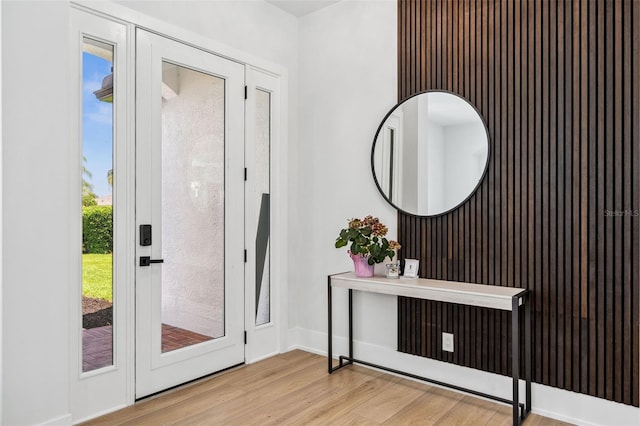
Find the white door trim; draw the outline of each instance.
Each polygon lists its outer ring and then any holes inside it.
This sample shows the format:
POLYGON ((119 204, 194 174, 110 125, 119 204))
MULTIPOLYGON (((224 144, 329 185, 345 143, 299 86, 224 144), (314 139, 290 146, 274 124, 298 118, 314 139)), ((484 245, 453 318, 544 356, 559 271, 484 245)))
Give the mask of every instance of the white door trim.
POLYGON ((79 243, 70 248, 70 276, 72 280, 69 297, 70 303, 69 323, 70 327, 70 409, 74 423, 133 403, 133 329, 129 326, 132 322, 134 269, 130 261, 134 252, 134 243, 129 236, 133 233, 134 193, 129 189, 133 187, 134 157, 132 127, 134 121, 130 80, 131 52, 128 25, 72 8, 71 12, 70 53, 70 92, 73 100, 70 112, 71 136, 74 140, 74 150, 71 154, 71 163, 78 166, 69 170, 68 181, 73 183, 68 204, 73 212, 77 212, 71 219, 71 240, 79 243), (89 372, 82 373, 82 304, 81 299, 82 283, 81 252, 82 230, 81 204, 82 148, 82 41, 85 36, 114 45, 114 97, 121 100, 114 103, 113 160, 114 176, 113 199, 114 203, 113 314, 114 318, 113 333, 113 365, 89 372))
POLYGON ((286 232, 286 213, 282 210, 283 196, 287 189, 281 185, 285 181, 280 173, 286 169, 286 152, 283 153, 281 135, 281 99, 280 80, 278 76, 250 66, 246 66, 247 99, 245 103, 246 166, 247 168, 245 226, 247 257, 245 280, 245 321, 247 334, 246 363, 253 363, 285 351, 283 347, 284 326, 286 317, 283 313, 286 303, 282 271, 286 271, 286 257, 272 254, 286 252, 285 236, 286 232), (255 272, 256 262, 255 243, 257 228, 256 217, 260 206, 256 205, 255 146, 255 94, 256 88, 270 93, 271 100, 270 141, 270 235, 269 240, 270 260, 269 264, 270 308, 270 322, 256 326, 256 293, 255 272))
POLYGON ((189 30, 146 15, 120 4, 109 1, 81 0, 72 0, 71 4, 77 8, 83 9, 108 16, 121 21, 126 22, 138 28, 172 39, 244 65, 249 65, 280 77, 283 90, 283 99, 286 94, 284 88, 288 83, 288 72, 287 68, 279 64, 222 43, 189 30))

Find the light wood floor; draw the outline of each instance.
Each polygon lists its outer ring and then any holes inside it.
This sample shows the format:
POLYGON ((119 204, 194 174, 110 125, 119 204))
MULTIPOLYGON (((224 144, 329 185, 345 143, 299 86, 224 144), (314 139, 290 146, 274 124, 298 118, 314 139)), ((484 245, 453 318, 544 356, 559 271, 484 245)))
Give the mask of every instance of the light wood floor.
MULTIPOLYGON (((257 363, 237 368, 167 392, 114 413, 99 418, 84 424, 91 425, 298 425, 304 424, 331 425, 508 425, 512 424, 511 407, 393 376, 359 366, 350 366, 331 375, 326 372, 326 358, 301 351, 293 351, 257 363)), ((564 423, 531 414, 526 420, 525 425, 560 425, 564 423)))

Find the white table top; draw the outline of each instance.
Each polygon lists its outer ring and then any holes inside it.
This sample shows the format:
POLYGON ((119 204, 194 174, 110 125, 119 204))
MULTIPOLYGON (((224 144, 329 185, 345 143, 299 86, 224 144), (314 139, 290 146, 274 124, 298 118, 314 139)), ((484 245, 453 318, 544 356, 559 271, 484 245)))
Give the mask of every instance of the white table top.
MULTIPOLYGON (((507 287, 417 278, 403 278, 396 279, 379 276, 367 278, 356 277, 353 272, 331 275, 331 287, 341 288, 415 298, 497 309, 512 311, 512 297, 523 292, 524 288, 507 287)), ((520 298, 519 304, 522 305, 524 299, 520 298)))

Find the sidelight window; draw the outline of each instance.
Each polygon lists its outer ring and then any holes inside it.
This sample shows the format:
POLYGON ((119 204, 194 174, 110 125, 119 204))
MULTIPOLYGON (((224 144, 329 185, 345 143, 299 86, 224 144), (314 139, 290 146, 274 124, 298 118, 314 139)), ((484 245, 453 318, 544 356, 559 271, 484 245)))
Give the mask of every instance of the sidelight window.
POLYGON ((85 37, 83 41, 82 66, 82 178, 82 277, 82 371, 85 372, 113 365, 113 197, 112 190, 115 177, 113 166, 113 105, 114 101, 113 76, 114 49, 111 45, 85 37))

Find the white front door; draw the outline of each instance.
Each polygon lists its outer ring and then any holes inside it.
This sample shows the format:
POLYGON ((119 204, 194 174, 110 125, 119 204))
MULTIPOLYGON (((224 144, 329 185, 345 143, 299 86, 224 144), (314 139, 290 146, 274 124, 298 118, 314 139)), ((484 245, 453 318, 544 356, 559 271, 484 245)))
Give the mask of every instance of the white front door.
POLYGON ((137 29, 136 76, 136 221, 137 229, 136 260, 136 399, 217 371, 244 362, 244 66, 172 40, 137 29))

